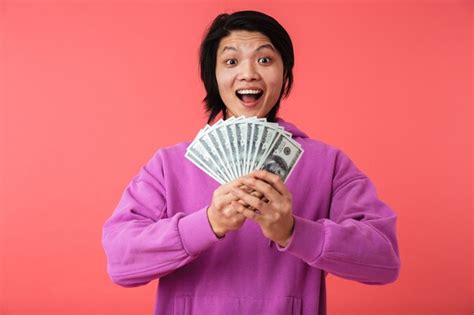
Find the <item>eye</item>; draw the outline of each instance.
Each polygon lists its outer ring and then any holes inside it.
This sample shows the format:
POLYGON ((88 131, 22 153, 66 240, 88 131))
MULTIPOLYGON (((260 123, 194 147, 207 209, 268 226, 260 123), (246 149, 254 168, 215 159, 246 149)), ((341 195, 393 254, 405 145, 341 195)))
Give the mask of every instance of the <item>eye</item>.
POLYGON ((258 59, 258 62, 261 63, 266 64, 271 62, 271 58, 267 57, 262 57, 258 59))
POLYGON ((234 59, 229 59, 224 62, 228 65, 234 65, 238 62, 234 59))

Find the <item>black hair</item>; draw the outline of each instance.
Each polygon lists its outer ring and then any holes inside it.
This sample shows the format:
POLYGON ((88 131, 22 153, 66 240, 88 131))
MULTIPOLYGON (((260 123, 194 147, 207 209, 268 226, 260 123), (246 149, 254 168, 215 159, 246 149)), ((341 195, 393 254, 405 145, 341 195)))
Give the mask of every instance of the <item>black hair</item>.
POLYGON ((293 82, 293 75, 294 55, 292 42, 288 33, 273 17, 257 11, 240 11, 230 14, 224 13, 217 16, 213 21, 203 39, 200 48, 200 74, 207 94, 203 101, 205 105, 206 112, 209 113, 208 123, 212 122, 221 111, 224 119, 226 118, 226 107, 220 96, 215 72, 216 68, 217 50, 221 39, 227 36, 233 31, 241 30, 245 31, 258 32, 268 37, 280 54, 282 59, 284 68, 282 89, 279 97, 276 103, 267 115, 267 121, 275 121, 280 104, 281 98, 289 95, 293 82))

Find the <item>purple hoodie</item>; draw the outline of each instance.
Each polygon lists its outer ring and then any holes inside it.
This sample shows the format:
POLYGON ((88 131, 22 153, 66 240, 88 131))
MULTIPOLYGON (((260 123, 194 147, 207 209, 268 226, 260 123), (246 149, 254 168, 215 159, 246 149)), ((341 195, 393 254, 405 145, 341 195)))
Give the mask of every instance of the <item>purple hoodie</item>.
POLYGON ((287 247, 283 248, 265 238, 257 224, 248 219, 238 231, 230 232, 222 239, 217 239, 210 226, 206 212, 214 191, 220 185, 183 156, 190 141, 158 150, 127 186, 113 214, 104 224, 102 242, 107 258, 107 270, 113 282, 125 287, 145 285, 152 280, 160 278, 154 314, 240 314, 326 314, 325 275, 329 272, 340 277, 368 284, 385 284, 395 281, 399 275, 400 264, 396 233, 396 214, 378 198, 374 185, 341 150, 310 138, 291 124, 280 119, 278 123, 283 126, 304 149, 304 153, 285 184, 292 194, 295 223, 293 235, 287 247))

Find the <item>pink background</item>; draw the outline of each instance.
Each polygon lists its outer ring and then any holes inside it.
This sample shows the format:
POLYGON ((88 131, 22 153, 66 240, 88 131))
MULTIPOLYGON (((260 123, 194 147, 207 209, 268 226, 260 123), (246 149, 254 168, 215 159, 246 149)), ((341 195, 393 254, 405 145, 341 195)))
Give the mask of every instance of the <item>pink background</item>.
POLYGON ((0 184, 0 314, 152 314, 157 280, 140 288, 126 289, 113 284, 106 274, 106 263, 100 240, 102 223, 110 216, 127 184, 158 148, 193 138, 206 121, 201 101, 205 94, 198 73, 198 47, 205 28, 218 13, 244 9, 262 10, 278 19, 292 36, 296 53, 295 82, 293 94, 283 103, 281 114, 312 137, 342 148, 376 184, 379 194, 399 215, 398 230, 402 267, 399 281, 386 286, 370 286, 328 276, 328 314, 469 314, 473 313, 473 127, 472 76, 473 6, 471 1, 345 1, 327 2, 265 1, 257 2, 230 1, 170 2, 134 1, 4 1, 0 5, 0 127, 0 184))

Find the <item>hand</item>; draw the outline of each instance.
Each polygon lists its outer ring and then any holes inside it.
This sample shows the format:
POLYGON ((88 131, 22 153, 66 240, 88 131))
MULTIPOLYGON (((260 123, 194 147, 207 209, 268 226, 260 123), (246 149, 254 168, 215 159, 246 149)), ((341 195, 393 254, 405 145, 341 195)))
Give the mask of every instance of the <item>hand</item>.
POLYGON ((259 224, 264 235, 275 242, 284 247, 287 245, 292 234, 294 223, 294 218, 292 212, 292 196, 283 183, 279 176, 263 170, 253 172, 246 176, 237 179, 238 182, 261 194, 263 198, 259 198, 251 194, 246 190, 239 188, 240 185, 236 185, 231 188, 232 194, 243 202, 238 202, 235 200, 231 200, 231 204, 234 210, 246 218, 252 219, 259 224), (248 204, 253 210, 243 204, 248 204))
MULTIPOLYGON (((246 218, 232 207, 231 202, 234 201, 238 201, 237 197, 231 193, 233 188, 240 187, 243 191, 250 192, 251 190, 246 186, 240 183, 239 178, 226 184, 222 185, 214 191, 212 201, 210 206, 207 210, 207 213, 210 225, 216 235, 221 238, 224 237, 227 232, 239 229, 244 223, 246 218)), ((245 205, 241 200, 240 202, 245 205)))

